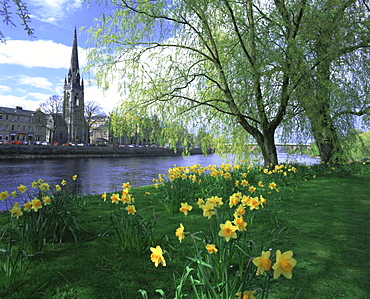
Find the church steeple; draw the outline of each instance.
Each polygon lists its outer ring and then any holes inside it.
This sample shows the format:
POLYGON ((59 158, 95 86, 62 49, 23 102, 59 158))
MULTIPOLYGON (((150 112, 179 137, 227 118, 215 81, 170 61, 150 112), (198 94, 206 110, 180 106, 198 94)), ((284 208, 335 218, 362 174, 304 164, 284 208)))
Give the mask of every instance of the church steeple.
POLYGON ((75 27, 74 32, 74 36, 72 48, 72 52, 70 66, 68 74, 68 79, 67 83, 71 84, 74 86, 80 86, 80 75, 78 57, 77 35, 76 29, 75 27))

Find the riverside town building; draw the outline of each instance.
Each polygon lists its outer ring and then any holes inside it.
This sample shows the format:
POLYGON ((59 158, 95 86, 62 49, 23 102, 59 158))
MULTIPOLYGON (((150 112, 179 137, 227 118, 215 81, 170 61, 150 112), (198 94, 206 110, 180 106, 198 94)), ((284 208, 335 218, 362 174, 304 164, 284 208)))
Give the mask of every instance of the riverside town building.
POLYGON ((39 110, 34 111, 24 110, 19 106, 14 108, 0 107, 0 142, 25 143, 30 143, 38 141, 44 141, 46 138, 46 115, 38 109, 39 110))

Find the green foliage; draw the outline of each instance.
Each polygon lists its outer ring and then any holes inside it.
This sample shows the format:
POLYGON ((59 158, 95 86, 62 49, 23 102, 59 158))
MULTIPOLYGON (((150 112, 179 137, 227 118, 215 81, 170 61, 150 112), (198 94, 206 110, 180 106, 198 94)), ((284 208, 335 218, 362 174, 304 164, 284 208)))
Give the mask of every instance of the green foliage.
MULTIPOLYGON (((4 0, 0 2, 1 6, 0 13, 0 17, 4 20, 2 20, 6 25, 15 26, 17 26, 16 25, 13 20, 13 13, 11 10, 11 4, 14 4, 16 9, 16 13, 15 13, 19 18, 22 23, 21 24, 26 31, 29 36, 33 36, 34 34, 34 28, 33 30, 30 26, 29 28, 30 16, 26 3, 21 0, 4 0)), ((5 41, 5 37, 4 33, 0 30, 0 41, 3 42, 5 41)))

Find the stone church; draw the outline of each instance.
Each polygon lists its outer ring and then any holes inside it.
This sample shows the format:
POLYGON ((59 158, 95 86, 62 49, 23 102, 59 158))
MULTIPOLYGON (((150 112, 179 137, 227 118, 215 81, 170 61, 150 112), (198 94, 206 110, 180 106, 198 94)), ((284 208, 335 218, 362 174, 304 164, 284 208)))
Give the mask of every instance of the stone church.
POLYGON ((82 78, 81 80, 78 57, 77 37, 76 28, 74 31, 74 35, 70 65, 67 77, 65 79, 64 84, 63 107, 62 114, 53 115, 53 120, 56 128, 55 129, 54 141, 61 143, 84 143, 84 144, 88 143, 88 125, 84 115, 84 83, 82 78))
POLYGON ((71 60, 68 75, 65 79, 64 86, 63 114, 63 118, 66 125, 67 133, 67 142, 78 143, 88 143, 88 126, 84 114, 84 83, 80 76, 80 72, 78 58, 77 35, 75 28, 72 50, 71 60))

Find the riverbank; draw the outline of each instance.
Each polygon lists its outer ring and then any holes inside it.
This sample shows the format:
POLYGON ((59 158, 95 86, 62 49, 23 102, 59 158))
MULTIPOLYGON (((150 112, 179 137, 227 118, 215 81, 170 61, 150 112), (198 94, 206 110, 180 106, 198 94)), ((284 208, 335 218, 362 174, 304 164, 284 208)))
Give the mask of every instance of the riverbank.
MULTIPOLYGON (((82 157, 86 158, 97 157, 130 157, 153 156, 178 156, 182 154, 182 150, 174 151, 173 149, 154 147, 120 147, 98 146, 57 146, 45 145, 47 146, 39 145, 18 145, 13 144, 9 145, 0 145, 0 159, 24 159, 47 158, 73 158, 82 157)), ((202 154, 201 148, 195 148, 190 150, 190 155, 202 154)))

